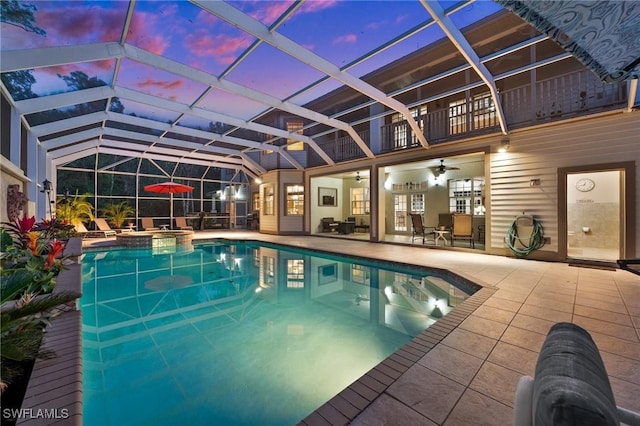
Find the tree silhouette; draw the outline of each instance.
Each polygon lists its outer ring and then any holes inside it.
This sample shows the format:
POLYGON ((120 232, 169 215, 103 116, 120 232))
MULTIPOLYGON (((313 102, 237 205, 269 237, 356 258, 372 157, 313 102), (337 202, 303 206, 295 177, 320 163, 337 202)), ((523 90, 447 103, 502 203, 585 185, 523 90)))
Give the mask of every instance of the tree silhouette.
MULTIPOLYGON (((107 86, 107 83, 100 79, 96 76, 90 77, 85 73, 81 71, 73 71, 67 76, 59 74, 56 75, 65 82, 67 86, 75 91, 98 87, 107 86)), ((94 101, 77 105, 73 115, 78 115, 95 112, 100 109, 104 109, 104 100, 94 101)), ((124 107, 118 98, 113 98, 109 110, 111 111, 120 113, 124 111, 124 107)))
POLYGON ((38 11, 35 5, 17 1, 18 0, 2 0, 0 4, 0 21, 20 28, 28 32, 32 32, 39 35, 46 36, 46 31, 35 25, 35 20, 34 12, 38 11))
POLYGON ((38 95, 33 92, 31 88, 36 81, 35 77, 32 74, 32 70, 22 70, 18 71, 14 71, 5 73, 1 75, 2 82, 3 82, 14 100, 17 101, 38 97, 38 95))

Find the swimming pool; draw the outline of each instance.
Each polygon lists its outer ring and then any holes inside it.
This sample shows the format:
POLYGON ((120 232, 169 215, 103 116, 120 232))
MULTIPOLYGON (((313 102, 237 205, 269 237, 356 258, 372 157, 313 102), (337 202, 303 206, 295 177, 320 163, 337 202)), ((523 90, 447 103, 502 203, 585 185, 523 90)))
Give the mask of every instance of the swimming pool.
POLYGON ((191 251, 155 254, 150 250, 117 250, 87 253, 82 260, 83 294, 80 302, 83 320, 83 370, 84 422, 91 425, 173 425, 177 424, 260 425, 293 425, 321 405, 467 298, 468 294, 432 271, 391 264, 383 266, 361 259, 335 256, 268 244, 220 242, 196 245, 191 251))

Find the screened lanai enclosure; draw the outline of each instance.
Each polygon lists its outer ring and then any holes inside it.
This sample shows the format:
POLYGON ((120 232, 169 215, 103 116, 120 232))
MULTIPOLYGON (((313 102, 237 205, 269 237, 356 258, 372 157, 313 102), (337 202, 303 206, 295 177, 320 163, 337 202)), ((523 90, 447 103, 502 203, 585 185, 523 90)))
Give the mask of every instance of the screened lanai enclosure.
MULTIPOLYGON (((251 183, 269 171, 286 169, 302 171, 358 160, 368 161, 393 151, 431 146, 491 132, 503 136, 520 123, 513 115, 535 112, 516 106, 533 104, 533 92, 545 106, 558 104, 541 89, 534 93, 528 86, 548 78, 546 72, 576 59, 596 72, 587 81, 580 75, 573 80, 587 87, 602 81, 621 81, 635 76, 638 54, 635 37, 617 33, 618 28, 635 29, 640 7, 630 2, 591 2, 595 13, 581 12, 579 2, 550 2, 554 7, 539 9, 536 1, 226 1, 72 1, 2 1, 1 73, 2 111, 2 154, 29 176, 27 192, 33 200, 42 189, 40 182, 51 179, 57 198, 77 192, 91 194, 98 209, 111 199, 124 199, 135 208, 137 217, 167 218, 169 196, 144 192, 145 184, 171 180, 193 186, 194 192, 174 195, 174 216, 225 213, 241 218, 254 210, 251 183), (479 24, 502 12, 505 25, 486 35, 479 24), (584 22, 596 25, 599 37, 585 38, 572 31, 584 22), (596 43, 612 39, 624 47, 614 52, 596 43), (528 23, 543 15, 545 25, 537 30, 528 23), (576 25, 557 21, 555 16, 572 16, 576 25), (528 78, 539 69, 538 78, 528 78)), ((50 207, 37 202, 39 217, 50 207)), ((586 88, 585 101, 599 94, 586 88)), ((527 122, 538 118, 526 115, 527 122)))
POLYGON ((137 217, 129 218, 136 223, 139 217, 152 217, 160 223, 169 223, 170 202, 173 202, 173 217, 186 216, 196 228, 225 228, 244 227, 248 210, 249 192, 250 184, 246 175, 242 172, 214 167, 141 158, 133 158, 110 154, 99 153, 69 162, 57 169, 58 202, 64 202, 65 198, 80 194, 89 194, 89 199, 99 212, 108 205, 125 201, 137 212, 137 217), (149 192, 143 188, 146 186, 166 181, 171 181, 192 187, 194 191, 174 194, 149 192))

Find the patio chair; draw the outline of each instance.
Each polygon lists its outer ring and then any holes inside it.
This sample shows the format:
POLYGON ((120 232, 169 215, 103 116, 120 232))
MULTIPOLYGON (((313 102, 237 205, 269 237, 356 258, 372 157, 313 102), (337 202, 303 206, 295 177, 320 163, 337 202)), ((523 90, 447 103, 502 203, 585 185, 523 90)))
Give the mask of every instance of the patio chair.
POLYGON ((99 218, 95 218, 94 221, 98 229, 96 232, 101 233, 103 234, 105 238, 116 235, 116 231, 110 228, 108 224, 105 219, 99 218))
POLYGON ((617 262, 620 268, 633 273, 637 275, 640 275, 640 258, 635 258, 637 259, 618 259, 617 262))
POLYGON ((475 248, 475 241, 473 235, 473 222, 471 214, 453 214, 452 217, 451 242, 451 245, 454 246, 454 241, 457 239, 468 240, 471 248, 475 248))
POLYGON ((75 230, 79 236, 83 239, 93 234, 91 231, 87 230, 86 226, 81 222, 76 225, 74 225, 75 230))
POLYGON ((613 394, 606 368, 596 345, 588 332, 576 324, 561 322, 552 326, 541 348, 535 368, 535 378, 523 375, 517 385, 514 401, 513 422, 514 426, 555 425, 615 425, 622 424, 635 425, 640 424, 640 414, 617 406, 613 394))
POLYGON ((184 217, 176 217, 175 220, 177 228, 181 230, 193 230, 193 227, 188 225, 187 226, 186 218, 184 217))
POLYGON ((435 227, 424 227, 421 214, 410 214, 412 222, 412 244, 416 237, 422 237, 423 244, 425 243, 425 239, 427 235, 434 235, 435 227))
POLYGON ((326 217, 321 219, 321 226, 322 232, 331 232, 336 231, 339 225, 339 222, 335 221, 333 217, 326 217))
POLYGON ((154 226, 153 219, 154 218, 148 217, 142 217, 141 220, 143 230, 146 231, 159 230, 159 228, 154 226))

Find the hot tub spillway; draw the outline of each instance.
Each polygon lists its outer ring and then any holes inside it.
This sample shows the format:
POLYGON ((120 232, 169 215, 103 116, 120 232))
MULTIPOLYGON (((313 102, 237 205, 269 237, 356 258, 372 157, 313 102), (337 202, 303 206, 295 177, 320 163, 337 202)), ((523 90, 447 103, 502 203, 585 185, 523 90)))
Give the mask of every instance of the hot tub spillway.
POLYGON ((148 231, 121 233, 116 235, 116 242, 121 246, 131 248, 169 248, 179 246, 184 246, 191 245, 193 237, 193 231, 181 230, 165 230, 161 231, 148 231))

